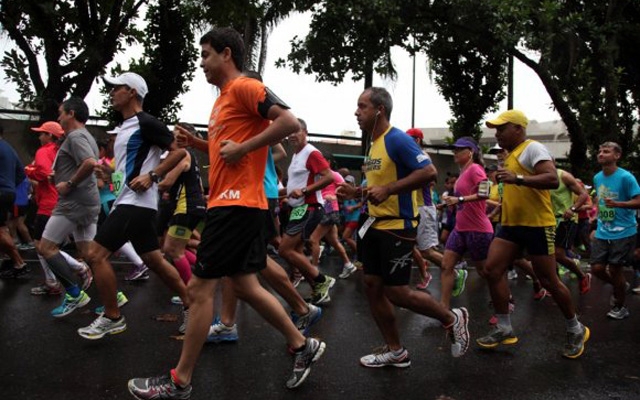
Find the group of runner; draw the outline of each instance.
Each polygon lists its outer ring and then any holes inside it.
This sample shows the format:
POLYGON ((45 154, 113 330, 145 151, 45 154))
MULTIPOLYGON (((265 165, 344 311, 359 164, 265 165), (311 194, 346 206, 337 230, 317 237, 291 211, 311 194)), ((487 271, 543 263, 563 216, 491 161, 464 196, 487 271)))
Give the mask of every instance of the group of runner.
MULTIPOLYGON (((201 37, 200 65, 208 82, 221 90, 210 115, 207 136, 202 139, 191 125, 178 123, 172 131, 141 108, 148 89, 145 80, 131 71, 103 81, 110 89, 111 107, 122 114, 123 122, 114 130, 113 155, 109 143, 98 144, 85 127, 89 111, 82 99, 70 98, 60 105, 58 122, 47 122, 37 128, 42 145, 26 175, 37 182, 36 199, 49 199, 39 203, 34 239, 46 282, 31 291, 35 294, 65 293, 62 304, 51 312, 54 317, 63 317, 90 302, 86 289, 95 281, 103 307, 90 325, 77 329, 82 338, 96 340, 128 329, 121 308, 126 302, 108 258, 119 250, 132 259, 134 266, 127 279, 147 279, 149 270, 155 272, 175 294, 184 311, 180 331, 185 337, 177 366, 159 377, 130 379, 128 389, 137 399, 189 399, 194 366, 205 341, 237 340, 235 316, 237 298, 246 302, 283 335, 295 360, 287 388, 299 387, 328 346, 310 335, 310 328, 322 315, 321 305, 331 300, 330 292, 337 280, 318 269, 321 239, 332 245, 344 264, 339 277, 347 279, 357 268, 338 238, 339 198, 346 213, 343 238, 363 268, 363 283, 372 316, 385 344, 359 360, 364 367, 407 367, 411 363, 408 349, 402 346, 394 308, 399 307, 439 320, 450 339, 452 357, 462 357, 470 346, 469 313, 465 307, 450 309, 451 297, 462 293, 468 272, 462 263, 467 257, 487 283, 495 312, 493 328, 475 342, 484 349, 518 342, 510 317, 511 300, 506 270, 516 263, 534 280, 536 299, 550 294, 565 318, 567 335, 562 354, 570 359, 581 357, 591 331, 578 320, 569 290, 557 276, 557 262, 579 275, 581 294, 589 291, 591 279, 568 255, 578 212, 588 206, 586 189, 567 172, 557 169, 547 148, 525 136, 528 120, 521 111, 508 110, 485 124, 496 132, 502 162, 485 168, 480 147, 472 137, 460 137, 451 147, 460 172, 438 204, 432 193, 438 170, 420 146, 423 134, 414 128, 406 132, 390 125, 393 102, 385 88, 369 87, 358 98, 355 116, 368 141, 364 168, 365 184, 356 186, 354 176, 333 172, 324 156, 307 141, 307 125, 255 75, 243 71, 244 49, 241 36, 231 28, 216 28, 201 37), (410 286, 413 260, 421 267, 421 287, 425 289, 431 279, 424 258, 441 268, 441 299, 410 286), (312 287, 311 299, 303 299, 285 272, 266 252, 269 245, 312 287), (285 186, 278 189, 275 162, 284 156, 280 142, 287 137, 294 153, 285 186), (196 158, 198 150, 209 156, 208 195, 205 201, 196 158), (82 261, 74 260, 59 247, 72 234, 82 261), (286 226, 279 230, 275 216, 284 197, 290 210, 286 226), (257 279, 257 272, 290 305, 291 315, 257 279), (158 224, 159 192, 166 193, 167 216, 158 224), (437 207, 448 216, 444 238, 438 230, 437 207), (218 284, 223 286, 222 304, 213 305, 218 284), (444 251, 438 251, 439 240, 444 239, 444 251), (221 317, 214 321, 214 308, 221 317)), ((592 273, 614 287, 609 318, 626 319, 624 267, 633 254, 637 232, 634 208, 640 208, 640 188, 632 174, 617 166, 623 150, 614 142, 603 142, 597 157, 602 169, 594 178, 598 206, 597 227, 591 247, 592 273)))

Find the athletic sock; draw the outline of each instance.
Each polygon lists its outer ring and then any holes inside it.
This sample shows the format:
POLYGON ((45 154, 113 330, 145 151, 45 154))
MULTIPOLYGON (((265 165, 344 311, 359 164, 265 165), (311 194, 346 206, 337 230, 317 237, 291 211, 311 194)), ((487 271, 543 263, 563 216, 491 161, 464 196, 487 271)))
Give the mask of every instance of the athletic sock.
POLYGON ((137 266, 140 266, 144 264, 143 260, 142 260, 136 252, 131 243, 132 242, 127 242, 118 250, 123 253, 127 259, 129 259, 131 263, 137 266))
POLYGON ((65 289, 68 294, 74 298, 76 298, 79 296, 80 296, 81 291, 79 287, 76 285, 72 285, 74 286, 66 287, 65 288, 65 289))
POLYGON ((575 316, 569 319, 566 319, 566 324, 567 332, 571 332, 572 333, 577 334, 581 332, 581 325, 577 318, 577 315, 573 315, 575 316))
POLYGON ((497 320, 498 320, 497 325, 498 328, 505 332, 509 332, 513 330, 512 329, 510 318, 510 314, 496 314, 497 320))
POLYGON ((60 253, 65 259, 71 268, 76 272, 80 272, 84 270, 84 265, 76 259, 71 256, 65 252, 64 251, 60 251, 60 253))
POLYGON ((76 285, 77 276, 63 255, 58 252, 55 255, 49 258, 45 259, 47 263, 50 267, 53 272, 58 279, 63 285, 68 292, 69 287, 76 285))
POLYGON ((37 256, 43 269, 45 276, 45 280, 48 282, 58 282, 58 280, 45 259, 39 253, 37 256))
POLYGON ((173 259, 173 263, 179 274, 184 283, 187 284, 191 277, 191 266, 187 258, 183 255, 182 257, 173 259))
POLYGON ((196 264, 197 256, 193 252, 186 248, 184 256, 186 257, 190 265, 194 265, 196 264))

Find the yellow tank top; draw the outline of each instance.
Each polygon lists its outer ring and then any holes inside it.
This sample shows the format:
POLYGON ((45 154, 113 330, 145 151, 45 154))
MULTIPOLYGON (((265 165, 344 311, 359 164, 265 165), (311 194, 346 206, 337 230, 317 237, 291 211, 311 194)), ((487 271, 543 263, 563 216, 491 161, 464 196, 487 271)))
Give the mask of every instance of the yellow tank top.
MULTIPOLYGON (((503 196, 501 222, 503 226, 547 227, 557 225, 553 211, 551 200, 550 191, 512 184, 504 184, 504 191, 503 196)), ((515 148, 508 156, 505 161, 505 168, 513 172, 517 175, 530 176, 535 174, 531 171, 527 170, 518 160, 523 151, 534 141, 526 140, 515 148)))

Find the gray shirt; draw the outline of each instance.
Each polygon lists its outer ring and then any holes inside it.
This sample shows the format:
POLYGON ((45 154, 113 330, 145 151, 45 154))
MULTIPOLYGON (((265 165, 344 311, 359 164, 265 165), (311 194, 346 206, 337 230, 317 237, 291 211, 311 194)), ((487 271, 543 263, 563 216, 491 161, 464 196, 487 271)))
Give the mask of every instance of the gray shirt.
MULTIPOLYGON (((59 196, 58 201, 52 215, 61 215, 80 225, 88 225, 97 222, 100 204, 99 192, 95 175, 91 175, 80 182, 76 182, 76 186, 68 194, 59 196)), ((60 147, 53 165, 56 183, 69 181, 85 160, 91 158, 98 160, 98 149, 95 139, 85 128, 80 128, 66 134, 65 138, 60 147)))

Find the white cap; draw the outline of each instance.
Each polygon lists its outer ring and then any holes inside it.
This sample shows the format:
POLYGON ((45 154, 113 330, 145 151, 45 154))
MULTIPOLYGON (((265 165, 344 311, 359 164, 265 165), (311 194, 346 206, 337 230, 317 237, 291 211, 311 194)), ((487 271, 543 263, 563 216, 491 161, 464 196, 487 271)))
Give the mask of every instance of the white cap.
POLYGON ((106 83, 113 86, 120 85, 125 85, 131 88, 136 90, 137 94, 143 98, 147 95, 148 91, 147 85, 144 79, 139 75, 135 73, 131 72, 125 72, 117 77, 111 78, 104 76, 102 77, 105 82, 106 83))

